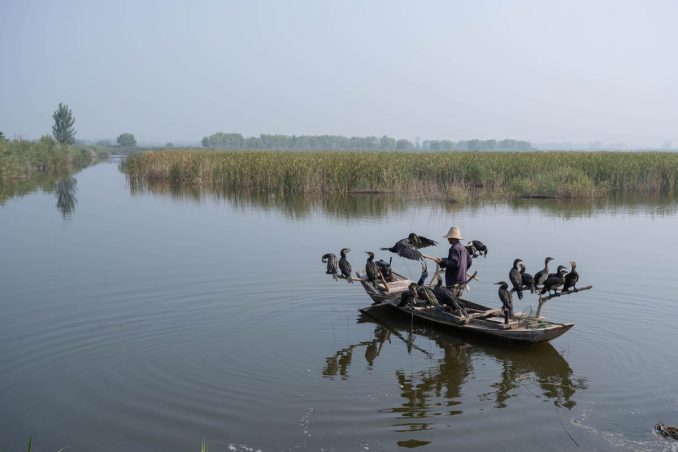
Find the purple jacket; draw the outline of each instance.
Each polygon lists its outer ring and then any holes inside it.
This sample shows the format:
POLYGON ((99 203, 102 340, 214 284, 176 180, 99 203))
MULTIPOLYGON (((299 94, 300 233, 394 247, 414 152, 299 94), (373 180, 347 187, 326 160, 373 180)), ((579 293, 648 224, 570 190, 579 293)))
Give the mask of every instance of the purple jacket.
POLYGON ((467 272, 472 263, 472 257, 461 242, 458 242, 450 247, 448 258, 442 258, 440 264, 441 268, 445 268, 445 282, 447 287, 457 284, 463 283, 468 279, 467 272))

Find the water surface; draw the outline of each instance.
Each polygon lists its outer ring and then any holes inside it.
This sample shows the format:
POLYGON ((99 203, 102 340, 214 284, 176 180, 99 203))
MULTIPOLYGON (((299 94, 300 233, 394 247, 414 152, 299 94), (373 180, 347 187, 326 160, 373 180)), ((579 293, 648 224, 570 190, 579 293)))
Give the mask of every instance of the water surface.
MULTIPOLYGON (((23 450, 27 437, 34 436, 34 450, 197 450, 203 438, 212 450, 387 450, 418 447, 425 451, 455 448, 542 450, 546 449, 651 450, 676 447, 651 431, 656 422, 678 423, 678 385, 675 378, 678 343, 673 319, 678 315, 675 251, 678 247, 676 204, 660 200, 570 202, 538 201, 503 204, 416 203, 376 196, 284 200, 261 193, 202 193, 193 189, 129 187, 114 161, 86 169, 61 186, 5 200, 0 209, 0 309, 0 450, 23 450), (358 284, 336 283, 326 276, 319 256, 348 246, 355 270, 364 264, 364 251, 389 246, 412 231, 437 239, 457 224, 467 239, 482 239, 489 247, 488 257, 473 261, 481 280, 473 284, 470 297, 488 305, 499 305, 494 282, 506 278, 513 259, 522 258, 534 274, 549 254, 557 264, 577 260, 582 284, 592 284, 595 289, 548 302, 542 313, 551 320, 577 323, 571 331, 550 343, 527 348, 453 334, 405 321, 377 322, 358 314, 370 301, 358 284)), ((394 269, 417 278, 419 264, 394 258, 394 269)), ((537 304, 529 295, 515 307, 521 311, 537 304)), ((448 248, 441 244, 428 254, 445 256, 448 248)))

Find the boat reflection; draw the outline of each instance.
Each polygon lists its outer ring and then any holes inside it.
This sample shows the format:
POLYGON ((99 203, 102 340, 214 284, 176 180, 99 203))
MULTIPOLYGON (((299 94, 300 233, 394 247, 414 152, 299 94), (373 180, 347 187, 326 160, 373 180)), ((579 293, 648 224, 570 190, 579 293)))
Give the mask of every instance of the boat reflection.
POLYGON ((348 379, 350 369, 355 357, 363 354, 368 369, 372 369, 376 361, 385 349, 393 350, 403 346, 408 354, 419 355, 425 362, 416 370, 394 369, 395 378, 399 386, 402 403, 398 406, 380 411, 395 414, 402 420, 393 425, 396 432, 411 432, 425 430, 431 427, 427 419, 439 415, 462 415, 463 404, 491 402, 493 408, 500 409, 507 407, 512 399, 522 390, 564 409, 572 409, 576 404, 574 397, 577 390, 587 389, 586 379, 575 376, 566 359, 550 344, 544 343, 527 346, 509 347, 505 344, 474 338, 461 338, 436 329, 421 328, 415 325, 413 330, 409 322, 394 318, 376 320, 362 314, 357 321, 374 325, 373 338, 345 347, 326 359, 322 374, 328 378, 348 379), (485 379, 489 369, 498 369, 498 374, 493 383, 480 388, 478 383, 485 379), (482 378, 474 367, 482 365, 482 378))

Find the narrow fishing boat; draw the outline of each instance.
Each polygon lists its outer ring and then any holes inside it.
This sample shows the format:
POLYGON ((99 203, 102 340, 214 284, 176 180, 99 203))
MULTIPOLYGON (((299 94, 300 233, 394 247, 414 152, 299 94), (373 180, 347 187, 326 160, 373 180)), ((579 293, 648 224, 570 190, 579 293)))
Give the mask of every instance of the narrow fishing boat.
POLYGON ((505 325, 504 320, 504 315, 501 308, 493 309, 463 298, 458 299, 466 311, 465 315, 460 313, 458 315, 437 303, 431 303, 420 300, 412 304, 399 307, 401 296, 408 288, 412 281, 397 273, 392 272, 392 281, 386 284, 380 283, 375 286, 365 280, 364 275, 359 274, 362 286, 375 303, 370 306, 359 311, 378 320, 382 316, 397 314, 404 315, 422 321, 427 321, 444 328, 463 331, 474 334, 523 343, 535 343, 548 341, 560 336, 573 327, 574 323, 558 323, 546 321, 538 315, 534 316, 517 314, 505 325))

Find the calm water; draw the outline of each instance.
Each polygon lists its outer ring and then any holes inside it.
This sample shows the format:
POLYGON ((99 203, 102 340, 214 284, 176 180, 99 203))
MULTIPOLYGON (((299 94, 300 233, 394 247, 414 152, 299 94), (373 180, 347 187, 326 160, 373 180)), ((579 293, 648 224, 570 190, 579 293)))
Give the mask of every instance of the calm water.
MULTIPOLYGON (((678 424, 678 379, 677 290, 678 210, 673 203, 594 204, 561 205, 537 202, 515 205, 421 205, 369 197, 288 201, 262 195, 214 194, 130 187, 114 161, 87 169, 59 188, 7 199, 0 208, 0 451, 24 450, 27 437, 34 437, 34 450, 197 451, 203 438, 213 450, 389 450, 418 447, 422 450, 478 449, 569 450, 578 448, 604 450, 676 450, 676 444, 652 433, 655 422, 678 424), (524 347, 480 340, 403 322, 376 323, 357 312, 370 301, 358 284, 335 283, 325 275, 320 255, 347 246, 355 270, 364 264, 364 251, 390 245, 411 231, 438 239, 452 225, 459 225, 466 238, 481 238, 489 247, 489 257, 473 261, 482 281, 472 284, 471 299, 499 306, 493 282, 506 278, 513 259, 522 258, 534 274, 547 254, 556 258, 555 264, 577 260, 581 283, 595 285, 593 290, 549 302, 542 313, 551 320, 577 323, 571 331, 549 344, 524 347)), ((395 258, 394 269, 418 277, 419 264, 395 258)), ((536 303, 529 294, 515 309, 521 311, 536 303)), ((448 247, 440 245, 428 254, 445 255, 448 247)))

